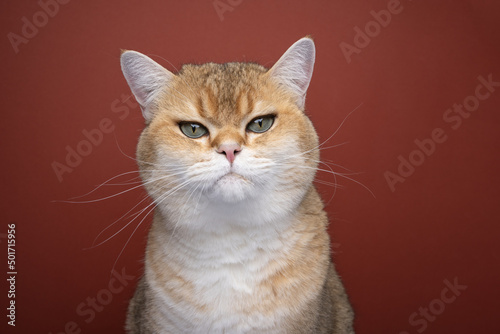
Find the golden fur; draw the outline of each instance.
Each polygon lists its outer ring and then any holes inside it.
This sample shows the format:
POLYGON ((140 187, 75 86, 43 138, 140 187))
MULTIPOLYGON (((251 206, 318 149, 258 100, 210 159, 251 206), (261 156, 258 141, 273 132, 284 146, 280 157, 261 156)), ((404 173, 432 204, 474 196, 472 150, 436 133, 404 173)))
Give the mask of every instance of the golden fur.
MULTIPOLYGON (((127 325, 128 333, 177 333, 176 324, 191 316, 193 320, 183 332, 204 333, 352 333, 352 311, 341 282, 330 259, 330 240, 327 231, 328 220, 320 198, 312 183, 319 158, 318 139, 315 130, 293 94, 273 77, 272 71, 254 63, 235 63, 217 64, 209 63, 201 65, 185 65, 168 83, 151 104, 145 107, 150 116, 138 143, 137 156, 142 178, 146 188, 158 205, 149 235, 145 261, 145 273, 130 304, 127 325), (279 206, 266 207, 256 206, 260 210, 266 210, 265 214, 256 211, 258 220, 249 224, 246 216, 242 221, 240 207, 254 198, 244 193, 217 203, 190 207, 188 211, 179 204, 169 205, 170 200, 189 201, 199 196, 201 204, 206 185, 196 189, 183 187, 184 180, 178 176, 181 167, 212 162, 215 149, 228 142, 237 144, 256 161, 274 161, 275 166, 286 165, 280 173, 280 190, 273 189, 284 196, 290 208, 283 214, 279 206), (185 121, 200 123, 208 129, 209 135, 196 139, 188 138, 179 130, 179 123, 185 121), (275 115, 272 129, 263 133, 251 133, 245 126, 256 116, 275 115), (217 277, 212 285, 199 280, 193 263, 197 263, 207 278, 217 277), (244 327, 229 321, 226 330, 215 326, 233 317, 252 324, 244 327), (203 211, 220 204, 221 217, 216 219, 203 211), (160 164, 172 161, 173 173, 158 171, 160 164), (270 323, 267 330, 257 329, 260 319, 270 323), (201 321, 209 323, 214 318, 214 327, 202 328, 201 321), (174 189, 170 197, 161 197, 174 189), (276 225, 274 230, 269 227, 274 221, 276 225), (259 235, 260 230, 272 231, 259 235), (240 260, 232 260, 233 253, 240 260), (187 214, 191 219, 183 221, 187 214)), ((234 181, 246 189, 259 182, 259 177, 251 175, 234 181)))

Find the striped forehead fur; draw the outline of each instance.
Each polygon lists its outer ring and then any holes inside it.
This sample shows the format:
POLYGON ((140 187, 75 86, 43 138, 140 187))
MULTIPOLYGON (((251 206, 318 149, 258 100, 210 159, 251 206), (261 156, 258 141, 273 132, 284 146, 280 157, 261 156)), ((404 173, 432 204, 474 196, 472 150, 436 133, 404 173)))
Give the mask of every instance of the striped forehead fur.
POLYGON ((245 114, 253 110, 254 94, 260 85, 262 75, 267 72, 267 69, 257 64, 247 63, 238 63, 235 62, 222 64, 210 63, 200 65, 188 64, 184 65, 179 72, 177 81, 181 90, 188 96, 192 97, 191 102, 194 103, 197 111, 200 116, 215 121, 215 118, 221 118, 226 120, 236 113, 240 115, 245 114), (193 93, 198 96, 192 96, 193 93))

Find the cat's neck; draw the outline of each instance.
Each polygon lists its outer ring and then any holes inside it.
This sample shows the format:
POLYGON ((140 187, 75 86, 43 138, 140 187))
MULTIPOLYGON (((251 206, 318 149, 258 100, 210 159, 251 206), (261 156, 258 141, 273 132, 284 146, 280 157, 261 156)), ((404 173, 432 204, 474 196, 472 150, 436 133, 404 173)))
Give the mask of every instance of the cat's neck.
MULTIPOLYGON (((176 227, 174 222, 168 220, 159 211, 156 215, 151 229, 150 236, 158 245, 162 245, 170 251, 186 249, 190 251, 183 256, 199 256, 198 252, 210 250, 216 258, 233 254, 236 258, 245 253, 249 256, 250 247, 255 251, 262 248, 273 247, 277 248, 282 246, 280 241, 282 238, 291 237, 289 234, 295 230, 300 221, 295 213, 282 216, 280 220, 273 221, 273 223, 265 224, 245 225, 240 221, 236 221, 232 224, 226 221, 221 223, 217 226, 205 226, 204 228, 197 230, 186 228, 185 224, 180 224, 176 227), (243 254, 237 255, 238 252, 243 254)), ((190 220, 203 219, 199 216, 188 216, 190 220)), ((215 223, 212 221, 208 221, 206 225, 215 223)), ((237 262, 242 259, 234 260, 237 262)))
MULTIPOLYGON (((157 209, 150 233, 148 247, 154 248, 156 252, 160 250, 165 257, 190 258, 206 259, 202 263, 212 266, 224 263, 241 263, 247 261, 251 261, 264 253, 273 254, 286 253, 289 247, 294 247, 295 239, 303 236, 304 232, 317 233, 326 227, 326 216, 323 210, 323 206, 315 189, 311 187, 297 207, 293 210, 282 214, 271 221, 258 221, 258 213, 253 219, 248 219, 249 213, 233 214, 234 222, 227 218, 218 220, 212 212, 207 214, 202 209, 187 211, 176 219, 184 219, 190 222, 189 224, 177 222, 157 209)), ((215 210, 212 205, 209 210, 215 210)), ((262 207, 263 211, 267 207, 262 207)))
POLYGON ((293 217, 297 215, 304 203, 310 201, 310 197, 318 197, 315 189, 312 185, 308 188, 293 186, 285 190, 265 189, 257 196, 234 202, 225 202, 205 196, 196 197, 180 193, 176 196, 170 198, 168 202, 160 203, 155 210, 155 221, 163 225, 172 234, 180 234, 184 233, 189 240, 195 239, 200 236, 206 237, 211 236, 216 239, 219 234, 225 236, 235 233, 245 233, 254 235, 272 233, 276 230, 278 234, 289 228, 293 217))

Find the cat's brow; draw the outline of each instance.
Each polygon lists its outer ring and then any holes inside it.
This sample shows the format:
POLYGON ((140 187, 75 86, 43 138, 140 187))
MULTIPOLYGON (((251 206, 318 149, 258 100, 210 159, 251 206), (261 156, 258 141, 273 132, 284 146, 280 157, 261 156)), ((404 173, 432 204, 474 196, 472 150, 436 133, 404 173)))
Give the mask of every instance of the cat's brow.
POLYGON ((218 98, 212 89, 207 87, 201 93, 193 107, 198 115, 218 127, 228 123, 238 125, 242 120, 247 118, 254 111, 254 98, 250 89, 241 89, 237 92, 226 92, 224 99, 218 98))
POLYGON ((206 118, 199 114, 197 109, 195 105, 190 102, 186 102, 183 107, 179 108, 176 109, 169 112, 170 117, 179 122, 182 121, 187 121, 198 122, 203 124, 206 119, 206 118))
POLYGON ((203 117, 207 117, 207 116, 215 114, 218 108, 218 103, 216 95, 214 91, 208 87, 204 88, 201 93, 202 94, 198 97, 197 106, 197 112, 203 117))
POLYGON ((260 100, 258 100, 255 104, 255 106, 253 110, 248 115, 252 118, 258 116, 262 116, 276 113, 276 107, 269 102, 260 100))
POLYGON ((247 90, 241 90, 237 96, 236 99, 236 110, 238 114, 244 116, 248 114, 252 111, 253 111, 254 106, 254 102, 253 93, 250 89, 245 89, 247 90))

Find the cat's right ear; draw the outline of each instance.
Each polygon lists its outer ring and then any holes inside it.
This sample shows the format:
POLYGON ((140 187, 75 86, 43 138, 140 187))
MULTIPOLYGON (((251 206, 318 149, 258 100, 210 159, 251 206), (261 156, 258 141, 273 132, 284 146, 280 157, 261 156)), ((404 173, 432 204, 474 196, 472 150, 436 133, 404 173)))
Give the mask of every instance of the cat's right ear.
POLYGON ((282 56, 268 72, 271 78, 273 78, 279 85, 283 86, 295 95, 297 104, 300 108, 304 108, 306 92, 312 76, 315 60, 315 45, 311 37, 305 37, 294 43, 282 56))
POLYGON ((151 106, 161 91, 166 88, 175 75, 148 57, 136 51, 123 51, 121 55, 121 65, 122 71, 127 82, 138 103, 140 104, 144 118, 149 122, 152 117, 151 106))

